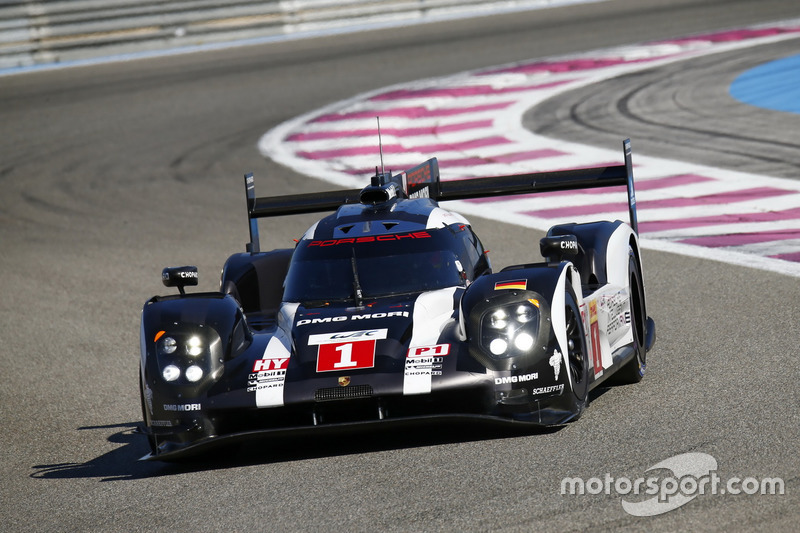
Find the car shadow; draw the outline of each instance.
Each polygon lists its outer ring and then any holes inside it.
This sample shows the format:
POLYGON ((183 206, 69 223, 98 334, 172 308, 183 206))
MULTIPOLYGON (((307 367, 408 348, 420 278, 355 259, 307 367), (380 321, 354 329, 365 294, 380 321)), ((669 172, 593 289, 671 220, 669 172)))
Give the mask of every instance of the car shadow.
POLYGON ((490 427, 462 422, 448 422, 422 427, 420 432, 399 428, 360 430, 319 435, 312 438, 305 436, 256 437, 251 440, 217 447, 210 452, 194 457, 173 462, 139 460, 148 455, 149 449, 146 439, 140 432, 141 422, 131 422, 111 425, 79 427, 77 431, 99 431, 111 429, 118 430, 107 438, 109 442, 122 444, 113 450, 88 461, 33 465, 30 477, 38 479, 66 479, 89 478, 111 481, 129 480, 176 475, 193 472, 312 459, 434 446, 475 441, 494 440, 558 432, 560 427, 548 428, 534 427, 516 428, 490 427))

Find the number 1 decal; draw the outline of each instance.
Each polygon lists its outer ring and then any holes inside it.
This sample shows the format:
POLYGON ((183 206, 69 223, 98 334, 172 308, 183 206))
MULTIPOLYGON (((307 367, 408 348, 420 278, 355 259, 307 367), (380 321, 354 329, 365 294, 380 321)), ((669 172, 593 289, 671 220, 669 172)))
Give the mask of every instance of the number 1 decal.
POLYGON ((376 341, 387 338, 388 329, 375 329, 358 331, 340 332, 310 335, 307 343, 311 346, 318 346, 316 371, 323 372, 370 368, 375 366, 376 341))
POLYGON ((317 372, 324 372, 355 369, 370 368, 374 367, 376 340, 364 340, 344 343, 332 343, 320 344, 318 349, 317 364, 317 372))
POLYGON ((358 363, 352 360, 353 343, 350 343, 335 347, 336 351, 340 352, 341 356, 340 361, 333 364, 335 369, 349 368, 357 366, 358 363))

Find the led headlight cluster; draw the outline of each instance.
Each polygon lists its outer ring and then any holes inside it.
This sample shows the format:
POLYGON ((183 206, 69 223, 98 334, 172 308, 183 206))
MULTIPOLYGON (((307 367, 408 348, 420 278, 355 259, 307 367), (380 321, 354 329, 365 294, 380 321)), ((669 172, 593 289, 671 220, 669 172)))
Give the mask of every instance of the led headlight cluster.
POLYGON ((180 334, 166 335, 165 331, 160 331, 155 340, 159 358, 162 363, 162 378, 168 382, 176 382, 183 376, 189 383, 195 383, 201 380, 205 374, 204 368, 207 349, 206 343, 200 335, 192 334, 180 334))
POLYGON ((538 299, 529 299, 524 301, 493 308, 485 311, 481 319, 481 344, 494 358, 506 358, 529 352, 536 342, 539 332, 540 313, 538 299))

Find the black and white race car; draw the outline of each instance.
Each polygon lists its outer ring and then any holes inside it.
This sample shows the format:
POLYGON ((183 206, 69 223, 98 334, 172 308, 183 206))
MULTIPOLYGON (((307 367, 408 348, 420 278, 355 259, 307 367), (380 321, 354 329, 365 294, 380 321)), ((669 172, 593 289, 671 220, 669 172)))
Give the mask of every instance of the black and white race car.
POLYGON ((141 325, 141 392, 144 427, 151 448, 150 459, 169 460, 205 450, 216 444, 272 433, 351 429, 369 424, 401 424, 469 417, 490 422, 552 426, 575 420, 586 407, 588 392, 601 384, 638 382, 644 374, 646 354, 655 341, 654 323, 647 315, 637 223, 629 140, 624 142, 625 164, 617 166, 440 182, 436 158, 400 174, 377 172, 365 189, 274 197, 255 197, 252 174, 245 177, 251 241, 246 252, 231 256, 224 265, 219 293, 186 293, 184 287, 198 284, 196 267, 165 268, 162 274, 164 285, 178 287, 181 294, 154 297, 144 304, 141 325), (438 205, 441 201, 627 184, 630 223, 605 221, 554 225, 540 242, 541 258, 494 272, 483 246, 465 218, 438 205), (257 218, 335 210, 308 229, 294 248, 260 252, 257 218))

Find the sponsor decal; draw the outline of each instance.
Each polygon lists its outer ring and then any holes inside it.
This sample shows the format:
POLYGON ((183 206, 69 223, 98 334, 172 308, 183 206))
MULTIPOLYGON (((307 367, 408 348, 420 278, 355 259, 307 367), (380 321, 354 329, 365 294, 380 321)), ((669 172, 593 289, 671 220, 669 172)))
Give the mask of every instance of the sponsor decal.
POLYGON ((150 425, 154 427, 172 427, 174 423, 170 420, 150 420, 150 425))
POLYGON ((355 331, 348 331, 309 335, 308 346, 320 345, 331 343, 339 343, 352 340, 378 340, 387 338, 388 329, 384 328, 380 329, 375 329, 355 331))
POLYGON ((255 392, 264 390, 269 389, 280 389, 281 392, 285 384, 282 380, 271 383, 258 383, 254 385, 247 387, 246 392, 255 392))
POLYGON ((410 239, 420 239, 431 238, 430 232, 425 231, 370 236, 324 240, 314 240, 309 243, 307 247, 320 247, 335 246, 345 244, 359 244, 379 242, 390 241, 396 241, 410 239))
POLYGON ((432 354, 437 347, 441 350, 443 355, 449 352, 449 345, 437 345, 439 346, 423 347, 410 349, 408 357, 406 358, 404 372, 404 394, 426 394, 431 392, 432 376, 441 376, 443 367, 444 356, 412 355, 413 352, 427 347, 432 354), (447 347, 446 351, 442 347, 447 347))
POLYGON ((605 312, 606 322, 606 331, 610 339, 618 337, 615 334, 631 323, 631 317, 629 301, 627 294, 623 293, 619 293, 612 295, 606 295, 600 298, 597 305, 599 310, 605 312))
POLYGON ((597 312, 597 301, 589 301, 590 323, 590 332, 592 356, 593 365, 595 378, 602 376, 603 372, 602 357, 600 342, 599 326, 597 312))
POLYGON ((424 198, 430 198, 430 188, 428 185, 424 185, 422 188, 408 195, 409 199, 424 198))
POLYGON ((322 324, 336 322, 340 322, 386 318, 399 317, 408 317, 410 316, 408 311, 394 311, 390 312, 385 312, 358 314, 330 317, 307 319, 309 318, 298 320, 296 325, 301 326, 311 324, 322 324))
POLYGON ((256 373, 271 370, 284 370, 288 367, 289 358, 270 358, 255 360, 252 372, 256 373))
POLYGON ((376 346, 377 340, 386 339, 388 329, 374 329, 368 330, 330 333, 313 335, 309 336, 308 345, 318 345, 317 361, 316 372, 323 372, 370 368, 374 367, 376 346))
POLYGON ((531 390, 531 395, 538 395, 549 394, 555 392, 562 392, 564 388, 564 384, 558 384, 560 385, 547 386, 545 387, 535 388, 531 390))
POLYGON ((248 375, 248 385, 255 385, 259 383, 277 381, 283 382, 285 380, 286 370, 273 370, 269 371, 264 371, 256 373, 252 373, 248 375))
POLYGON ((562 354, 556 349, 551 357, 550 356, 549 362, 550 366, 554 368, 554 380, 558 381, 562 359, 562 354))
POLYGON ((406 375, 408 375, 408 371, 425 370, 438 370, 439 372, 433 375, 441 375, 441 371, 444 359, 441 357, 421 357, 419 358, 407 358, 405 365, 406 375))
POLYGON ((493 290, 526 290, 527 286, 527 280, 523 279, 524 280, 514 280, 502 282, 496 282, 493 290))
POLYGON ((201 411, 201 403, 189 403, 185 404, 163 404, 163 410, 168 411, 182 412, 197 411, 201 411))
POLYGON ((577 241, 569 240, 561 240, 559 243, 561 249, 566 250, 578 252, 578 245, 577 241))
POLYGON ((288 347, 289 343, 279 330, 277 334, 270 338, 260 359, 253 361, 253 366, 248 378, 246 392, 255 393, 255 403, 258 408, 283 406, 283 399, 284 385, 291 357, 291 353, 288 347))
POLYGON ((531 373, 527 374, 501 377, 495 378, 495 384, 500 385, 512 383, 519 383, 531 381, 538 379, 538 373, 531 373))
POLYGON ((448 354, 450 349, 450 344, 437 344, 439 345, 415 347, 408 350, 407 357, 410 358, 421 357, 444 356, 448 354))

